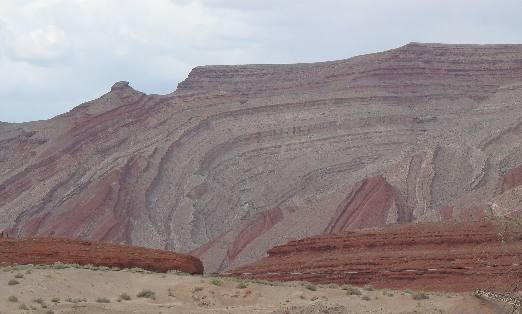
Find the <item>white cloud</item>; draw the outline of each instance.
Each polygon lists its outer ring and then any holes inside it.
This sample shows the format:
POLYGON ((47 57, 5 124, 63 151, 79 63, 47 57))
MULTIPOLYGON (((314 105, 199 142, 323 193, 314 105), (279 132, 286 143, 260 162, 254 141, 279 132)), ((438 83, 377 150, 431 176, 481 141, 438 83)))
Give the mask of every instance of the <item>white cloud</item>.
POLYGON ((80 99, 92 99, 105 92, 115 80, 129 80, 133 86, 146 92, 165 93, 173 91, 179 81, 183 80, 193 66, 208 64, 268 63, 308 62, 346 58, 358 54, 394 48, 411 41, 432 42, 471 42, 484 43, 507 42, 522 43, 522 23, 518 15, 522 8, 521 0, 503 0, 502 5, 492 0, 326 0, 322 1, 302 0, 40 0, 0 0, 0 105, 0 120, 27 120, 55 115, 77 105, 80 99))

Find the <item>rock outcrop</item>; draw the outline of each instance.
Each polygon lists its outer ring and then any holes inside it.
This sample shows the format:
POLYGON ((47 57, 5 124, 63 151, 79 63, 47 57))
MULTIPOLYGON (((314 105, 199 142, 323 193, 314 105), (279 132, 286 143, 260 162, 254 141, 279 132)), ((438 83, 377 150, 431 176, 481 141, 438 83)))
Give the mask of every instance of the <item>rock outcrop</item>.
POLYGON ((24 239, 0 238, 0 265, 9 266, 20 264, 48 265, 56 263, 104 266, 109 267, 129 268, 138 267, 143 269, 157 272, 178 271, 193 274, 203 274, 203 266, 201 261, 193 256, 166 251, 136 247, 101 243, 97 242, 74 240, 62 238, 37 237, 24 239))
POLYGON ((407 289, 442 291, 473 291, 478 288, 515 292, 519 290, 522 277, 522 225, 509 221, 498 222, 484 221, 485 222, 433 224, 419 224, 388 227, 380 230, 350 232, 310 237, 273 248, 268 252, 269 256, 255 263, 233 270, 232 275, 244 278, 251 278, 275 280, 303 280, 322 283, 332 283, 362 285, 370 284, 380 288, 407 289))
POLYGON ((521 192, 508 181, 504 184, 504 175, 522 164, 522 106, 522 45, 449 45, 412 43, 394 50, 337 61, 308 64, 280 65, 207 66, 195 68, 174 93, 166 95, 147 95, 135 90, 125 82, 116 83, 107 94, 50 120, 18 124, 0 123, 0 229, 20 236, 51 235, 129 244, 187 252, 195 250, 211 272, 241 265, 262 257, 269 247, 311 235, 400 222, 470 220, 503 213, 506 206, 513 211, 521 192))

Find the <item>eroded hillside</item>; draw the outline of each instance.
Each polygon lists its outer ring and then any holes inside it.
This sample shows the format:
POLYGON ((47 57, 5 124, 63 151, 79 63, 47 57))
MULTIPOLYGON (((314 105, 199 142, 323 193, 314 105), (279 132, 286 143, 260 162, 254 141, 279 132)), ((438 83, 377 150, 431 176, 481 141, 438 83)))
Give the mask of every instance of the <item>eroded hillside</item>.
POLYGON ((308 236, 411 221, 470 220, 489 215, 502 215, 521 207, 520 167, 522 163, 522 106, 522 45, 448 45, 412 43, 397 49, 340 61, 290 65, 209 66, 195 68, 174 93, 167 95, 145 95, 122 82, 115 84, 110 92, 67 113, 46 121, 17 124, 0 123, 0 228, 16 235, 48 234, 194 252, 203 259, 207 271, 229 269, 260 258, 272 246, 308 236))

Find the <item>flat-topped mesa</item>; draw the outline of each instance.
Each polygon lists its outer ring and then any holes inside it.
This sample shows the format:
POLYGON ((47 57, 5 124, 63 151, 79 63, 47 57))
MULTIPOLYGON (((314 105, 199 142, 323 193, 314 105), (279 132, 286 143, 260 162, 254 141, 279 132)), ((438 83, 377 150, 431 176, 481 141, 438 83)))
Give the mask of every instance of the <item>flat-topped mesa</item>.
POLYGON ((458 45, 411 43, 399 48, 379 53, 370 54, 339 61, 282 65, 258 65, 204 66, 193 68, 187 79, 179 84, 175 94, 200 98, 237 96, 242 97, 299 95, 306 93, 340 92, 349 89, 356 93, 376 93, 385 91, 392 94, 400 93, 404 96, 438 93, 448 89, 448 80, 453 80, 454 94, 468 93, 474 98, 480 98, 486 93, 494 90, 503 84, 522 79, 522 45, 458 45))

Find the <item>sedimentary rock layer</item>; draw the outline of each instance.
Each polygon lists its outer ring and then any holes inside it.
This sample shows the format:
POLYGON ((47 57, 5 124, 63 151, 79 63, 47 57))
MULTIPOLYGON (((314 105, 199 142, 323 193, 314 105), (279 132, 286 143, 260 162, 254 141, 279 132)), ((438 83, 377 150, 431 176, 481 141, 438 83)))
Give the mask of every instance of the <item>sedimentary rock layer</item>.
POLYGON ((522 194, 510 171, 522 165, 522 105, 522 45, 449 45, 412 43, 397 49, 339 61, 289 65, 206 66, 195 68, 173 94, 149 95, 136 91, 125 82, 119 82, 105 95, 50 120, 16 124, 0 123, 0 228, 18 236, 52 235, 130 244, 197 253, 210 271, 222 270, 259 259, 271 246, 312 235, 400 222, 470 220, 517 210, 522 194))
POLYGON ((69 264, 91 265, 111 267, 128 268, 137 267, 155 272, 179 271, 194 274, 203 274, 203 266, 200 260, 192 256, 166 251, 136 247, 110 244, 88 241, 83 241, 60 238, 37 237, 24 239, 0 238, 0 264, 9 266, 20 264, 48 265, 59 262, 69 264))
POLYGON ((487 222, 406 225, 389 227, 381 230, 359 231, 317 236, 295 241, 269 250, 269 256, 255 263, 233 270, 232 275, 244 278, 257 278, 275 280, 303 280, 315 282, 363 285, 370 284, 380 288, 433 290, 438 291, 473 291, 480 288, 498 291, 519 291, 522 278, 522 225, 513 221, 493 222, 487 222))

